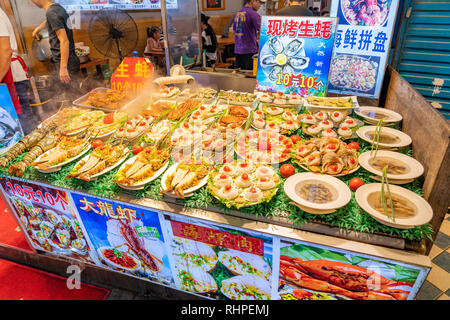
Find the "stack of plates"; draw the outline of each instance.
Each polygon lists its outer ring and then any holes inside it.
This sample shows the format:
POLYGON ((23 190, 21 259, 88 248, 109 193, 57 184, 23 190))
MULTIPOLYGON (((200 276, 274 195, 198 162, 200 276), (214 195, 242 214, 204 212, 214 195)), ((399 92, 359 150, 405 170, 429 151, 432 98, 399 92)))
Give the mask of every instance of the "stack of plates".
POLYGON ((293 202, 297 206, 306 212, 314 214, 329 214, 346 205, 351 199, 351 192, 348 186, 340 180, 331 176, 312 173, 298 173, 288 178, 284 184, 284 190, 287 195, 293 202))

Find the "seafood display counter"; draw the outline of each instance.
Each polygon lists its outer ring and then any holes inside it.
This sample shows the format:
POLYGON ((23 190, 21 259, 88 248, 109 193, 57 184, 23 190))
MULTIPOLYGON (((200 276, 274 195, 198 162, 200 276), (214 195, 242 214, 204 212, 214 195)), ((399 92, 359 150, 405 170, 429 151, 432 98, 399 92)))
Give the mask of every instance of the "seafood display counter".
MULTIPOLYGON (((200 88, 157 87, 149 98, 106 112, 96 109, 66 108, 47 120, 0 158, 2 194, 32 247, 39 253, 70 259, 166 287, 213 299, 263 300, 268 299, 381 299, 396 300, 413 299, 432 267, 429 258, 417 252, 407 250, 407 243, 419 243, 431 235, 432 208, 421 196, 424 165, 412 157, 410 136, 400 130, 401 113, 374 107, 360 109, 355 97, 324 98, 200 88)), ((96 107, 102 109, 102 95, 96 93, 96 107)), ((109 104, 115 95, 106 94, 109 104)))

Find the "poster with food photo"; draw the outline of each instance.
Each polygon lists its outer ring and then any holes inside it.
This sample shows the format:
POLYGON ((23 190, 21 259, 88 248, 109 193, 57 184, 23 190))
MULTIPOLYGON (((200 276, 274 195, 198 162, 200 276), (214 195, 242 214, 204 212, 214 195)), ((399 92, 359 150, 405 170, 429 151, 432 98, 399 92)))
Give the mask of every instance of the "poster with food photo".
POLYGON ((166 285, 173 285, 173 281, 165 246, 165 239, 161 226, 158 212, 154 210, 107 199, 76 193, 71 193, 72 198, 83 226, 97 255, 97 265, 138 277, 159 282, 166 285))
POLYGON ((281 240, 280 247, 279 277, 278 290, 279 298, 283 300, 412 300, 425 279, 429 270, 425 268, 380 258, 304 242, 281 240))
POLYGON ((349 94, 378 99, 380 92, 391 44, 392 35, 395 22, 399 0, 364 0, 360 1, 344 0, 338 0, 332 2, 330 16, 337 17, 339 21, 336 32, 330 71, 330 81, 328 93, 349 94))
POLYGON ((1 178, 0 181, 4 194, 14 210, 18 219, 30 242, 35 249, 45 251, 52 254, 65 256, 87 262, 94 263, 92 256, 92 251, 87 241, 85 234, 82 230, 80 223, 71 209, 71 205, 68 195, 65 191, 48 187, 43 185, 26 182, 20 180, 5 178, 1 178))
POLYGON ((272 271, 273 241, 272 237, 242 229, 169 214, 164 213, 164 223, 169 234, 167 243, 170 253, 170 257, 175 283, 179 289, 201 295, 212 299, 229 300, 270 300, 272 288, 272 271))
POLYGON ((257 81, 256 88, 262 91, 292 93, 307 95, 324 96, 327 90, 328 76, 337 22, 337 18, 323 17, 297 17, 263 16, 261 26, 257 73, 256 79, 257 81))

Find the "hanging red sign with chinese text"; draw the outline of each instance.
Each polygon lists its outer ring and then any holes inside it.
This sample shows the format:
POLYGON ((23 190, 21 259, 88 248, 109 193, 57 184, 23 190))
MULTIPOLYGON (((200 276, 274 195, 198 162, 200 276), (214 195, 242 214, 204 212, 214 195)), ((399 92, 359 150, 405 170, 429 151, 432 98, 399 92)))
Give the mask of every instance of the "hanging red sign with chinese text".
POLYGON ((151 78, 153 74, 154 68, 151 62, 144 58, 132 57, 126 57, 117 68, 113 74, 111 80, 111 89, 117 90, 121 90, 129 92, 138 93, 143 87, 146 82, 151 78))

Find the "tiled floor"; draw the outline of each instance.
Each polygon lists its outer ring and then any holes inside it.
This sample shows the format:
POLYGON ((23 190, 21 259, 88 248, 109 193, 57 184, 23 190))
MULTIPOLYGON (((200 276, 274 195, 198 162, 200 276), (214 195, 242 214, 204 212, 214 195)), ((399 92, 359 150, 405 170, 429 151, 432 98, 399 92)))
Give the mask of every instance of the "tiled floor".
POLYGON ((447 214, 441 226, 441 228, 431 250, 429 255, 432 260, 432 268, 426 280, 421 289, 416 296, 416 300, 450 300, 450 214, 447 214))

